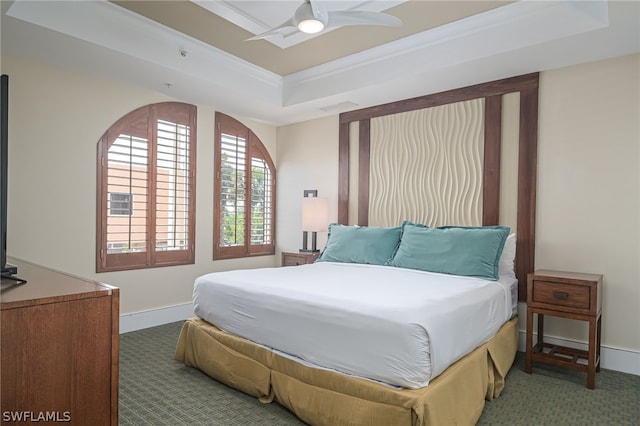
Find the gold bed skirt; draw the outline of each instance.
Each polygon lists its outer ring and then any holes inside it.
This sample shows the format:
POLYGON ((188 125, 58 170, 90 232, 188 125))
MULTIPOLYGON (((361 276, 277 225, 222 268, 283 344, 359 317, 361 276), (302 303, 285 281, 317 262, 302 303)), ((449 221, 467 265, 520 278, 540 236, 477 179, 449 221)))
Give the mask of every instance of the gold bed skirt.
POLYGON ((494 338, 453 364, 426 387, 419 389, 397 389, 332 371, 308 367, 242 338, 225 332, 198 318, 189 319, 184 324, 177 344, 175 359, 200 370, 218 381, 268 403, 274 400, 289 409, 303 421, 312 425, 400 425, 409 426, 474 425, 482 413, 485 401, 498 397, 504 388, 505 377, 515 358, 518 340, 517 316, 503 325, 494 338))

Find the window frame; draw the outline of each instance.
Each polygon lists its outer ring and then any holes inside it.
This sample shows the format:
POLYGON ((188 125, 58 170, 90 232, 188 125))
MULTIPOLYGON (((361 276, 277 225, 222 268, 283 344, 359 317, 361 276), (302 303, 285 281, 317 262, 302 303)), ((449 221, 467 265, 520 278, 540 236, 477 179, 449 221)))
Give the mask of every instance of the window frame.
POLYGON ((275 255, 276 207, 275 203, 276 197, 276 170, 272 159, 267 149, 257 136, 246 126, 237 120, 220 112, 215 112, 215 121, 214 184, 213 259, 217 260, 270 255, 275 255), (245 185, 245 216, 244 241, 243 245, 225 246, 220 244, 221 223, 222 217, 220 206, 221 206, 222 140, 223 133, 246 139, 245 158, 245 181, 249 183, 245 185), (271 199, 269 205, 271 220, 269 233, 271 238, 270 242, 263 244, 251 244, 251 203, 252 161, 255 157, 265 162, 270 171, 271 199))
POLYGON ((196 121, 197 109, 194 105, 178 102, 163 102, 144 106, 130 112, 115 122, 103 135, 98 142, 97 157, 97 195, 96 228, 96 272, 103 272, 129 270, 190 264, 195 263, 195 240, 196 148, 197 132, 196 121), (109 168, 108 155, 110 146, 124 133, 137 137, 147 138, 147 171, 145 237, 146 251, 139 252, 108 253, 108 242, 107 233, 109 210, 108 172, 109 168), (186 175, 188 182, 186 191, 187 221, 186 237, 188 241, 184 249, 160 250, 156 248, 158 232, 156 225, 158 220, 156 195, 159 190, 157 176, 158 120, 168 121, 189 127, 188 144, 188 157, 186 161, 189 169, 186 175), (146 121, 146 128, 133 126, 146 121))

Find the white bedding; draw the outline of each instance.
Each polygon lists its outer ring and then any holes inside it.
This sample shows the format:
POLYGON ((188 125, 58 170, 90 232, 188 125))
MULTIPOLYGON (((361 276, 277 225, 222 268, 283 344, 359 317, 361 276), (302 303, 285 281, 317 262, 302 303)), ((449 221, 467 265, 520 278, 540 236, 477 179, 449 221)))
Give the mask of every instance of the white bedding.
POLYGON ((311 364, 405 388, 419 388, 425 386, 452 363, 491 338, 512 315, 512 278, 503 278, 499 281, 432 273, 384 266, 323 262, 293 267, 271 268, 210 273, 196 279, 194 290, 194 307, 196 315, 226 331, 301 359, 311 364))

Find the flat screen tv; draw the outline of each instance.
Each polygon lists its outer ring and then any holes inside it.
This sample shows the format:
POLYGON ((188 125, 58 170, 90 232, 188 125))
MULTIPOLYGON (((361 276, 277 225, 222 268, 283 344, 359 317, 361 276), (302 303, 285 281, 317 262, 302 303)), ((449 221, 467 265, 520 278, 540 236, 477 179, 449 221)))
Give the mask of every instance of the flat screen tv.
POLYGON ((22 282, 24 281, 14 276, 17 272, 17 267, 7 263, 7 227, 8 189, 8 83, 9 77, 4 74, 0 76, 0 217, 0 228, 0 258, 1 274, 2 278, 9 278, 17 282, 22 282))

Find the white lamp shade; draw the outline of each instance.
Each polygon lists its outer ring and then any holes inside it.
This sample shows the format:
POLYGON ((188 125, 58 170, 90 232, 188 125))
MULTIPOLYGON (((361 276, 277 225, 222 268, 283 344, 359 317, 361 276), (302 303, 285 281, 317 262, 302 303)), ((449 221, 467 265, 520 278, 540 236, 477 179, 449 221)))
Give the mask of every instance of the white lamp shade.
POLYGON ((328 229, 328 199, 325 197, 304 197, 302 207, 302 230, 309 232, 326 232, 328 229))

